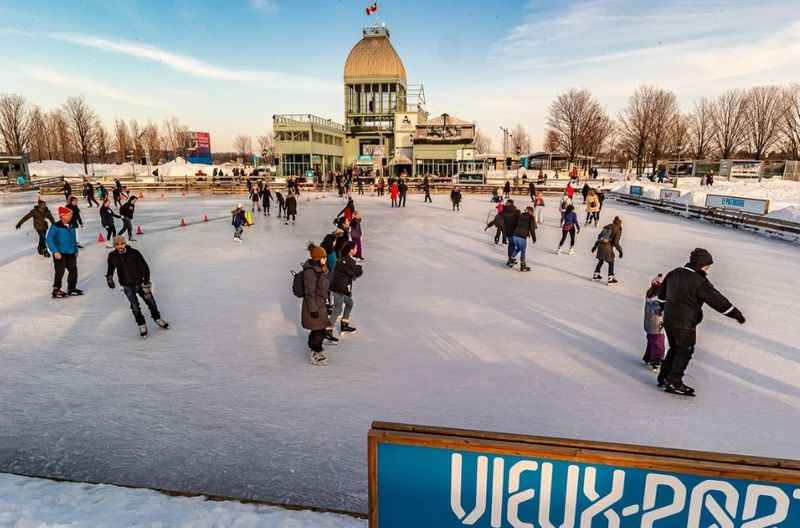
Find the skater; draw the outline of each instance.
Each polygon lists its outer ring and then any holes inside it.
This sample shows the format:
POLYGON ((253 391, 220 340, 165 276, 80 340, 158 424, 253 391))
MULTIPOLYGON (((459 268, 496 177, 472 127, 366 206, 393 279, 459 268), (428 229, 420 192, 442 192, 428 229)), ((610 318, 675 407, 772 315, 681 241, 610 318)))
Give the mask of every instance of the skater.
POLYGON ((663 329, 663 306, 658 300, 658 294, 663 278, 663 274, 659 274, 651 283, 647 291, 644 309, 644 330, 646 334, 647 344, 643 358, 643 362, 648 365, 655 371, 659 370, 665 355, 665 345, 663 329))
POLYGON ((526 211, 519 216, 516 229, 512 234, 513 236, 514 254, 511 256, 513 260, 519 253, 520 257, 520 272, 526 272, 531 270, 526 264, 526 258, 527 240, 530 236, 532 243, 536 243, 536 235, 535 233, 536 225, 534 217, 534 211, 532 206, 527 206, 526 211))
POLYGON ((347 203, 343 209, 336 215, 336 219, 344 218, 344 219, 349 221, 353 219, 353 215, 355 212, 355 207, 353 199, 349 198, 347 203))
POLYGON ((619 217, 615 217, 612 223, 605 226, 598 235, 597 239, 591 250, 591 254, 596 251, 597 264, 593 276, 593 280, 598 281, 602 279, 601 271, 604 262, 608 264, 608 284, 614 284, 619 283, 615 277, 615 257, 614 248, 619 254, 619 258, 623 259, 623 252, 620 244, 620 240, 622 232, 622 222, 619 217))
POLYGON ((591 189, 587 182, 586 182, 582 188, 581 193, 583 199, 583 203, 586 204, 587 198, 591 189))
POLYGON ((364 273, 361 265, 357 265, 351 254, 354 248, 353 242, 347 242, 342 249, 334 271, 330 287, 333 298, 333 308, 331 321, 334 326, 341 315, 339 335, 356 332, 356 329, 349 324, 351 312, 353 307, 352 290, 352 283, 364 273))
POLYGON ((98 186, 98 192, 100 200, 100 204, 108 199, 108 192, 103 183, 99 183, 98 186))
POLYGON ((452 204, 452 211, 459 210, 460 212, 460 205, 462 197, 460 189, 457 185, 451 192, 450 196, 452 204))
POLYGON ((531 180, 528 185, 528 189, 530 198, 533 203, 537 194, 537 193, 535 185, 531 180))
POLYGON ((358 195, 364 195, 364 189, 363 178, 360 174, 357 179, 357 191, 358 195))
POLYGON ((121 237, 127 232, 129 242, 137 240, 134 237, 132 219, 135 212, 135 205, 138 198, 134 195, 129 197, 127 201, 118 209, 123 223, 123 229, 118 233, 121 237))
POLYGON ((272 198, 272 194, 268 184, 265 184, 261 194, 263 211, 265 216, 270 216, 270 207, 272 198))
POLYGON ((107 260, 107 269, 106 278, 108 287, 113 290, 115 286, 113 275, 115 271, 120 285, 129 302, 132 313, 139 328, 140 336, 144 338, 148 335, 148 329, 138 300, 138 296, 144 300, 154 321, 160 328, 165 329, 169 328, 169 324, 162 319, 152 291, 152 286, 150 278, 150 270, 144 258, 139 251, 127 245, 124 236, 116 236, 113 240, 114 250, 109 253, 107 260))
POLYGON ((121 216, 115 213, 111 207, 110 208, 108 197, 103 202, 100 211, 101 224, 106 231, 107 248, 113 247, 113 239, 117 234, 114 218, 121 218, 121 216))
POLYGON ((361 261, 364 260, 362 252, 362 218, 359 212, 356 211, 350 224, 350 236, 354 246, 353 257, 361 261))
POLYGON ((430 182, 428 177, 427 174, 424 178, 422 186, 423 187, 424 195, 424 203, 432 203, 432 199, 430 193, 430 182))
POLYGON ((70 197, 72 194, 72 188, 69 182, 65 179, 64 180, 62 188, 62 191, 65 197, 65 202, 68 202, 70 197))
POLYGON ((511 193, 511 185, 509 180, 507 180, 504 185, 503 190, 504 197, 506 200, 510 199, 511 193))
POLYGON ((308 345, 310 352, 309 362, 313 365, 326 365, 327 361, 323 347, 326 331, 331 325, 327 312, 327 302, 329 295, 329 286, 328 269, 326 263, 327 255, 325 250, 321 247, 310 243, 308 249, 310 257, 303 265, 303 277, 304 293, 301 311, 301 323, 303 328, 309 330, 308 345))
POLYGON ((290 192, 287 197, 285 203, 285 209, 286 213, 285 218, 285 225, 289 225, 290 216, 292 225, 294 225, 296 220, 297 210, 297 199, 295 193, 290 192))
POLYGON ((46 244, 53 258, 54 268, 54 280, 52 294, 52 298, 63 298, 67 296, 78 296, 84 293, 77 288, 77 258, 79 250, 75 230, 72 226, 72 210, 67 207, 58 207, 59 221, 51 225, 47 233, 46 244), (61 288, 65 270, 68 274, 67 281, 68 288, 66 294, 61 288))
POLYGON ((390 187, 390 191, 391 205, 392 208, 399 207, 398 199, 399 191, 399 187, 397 183, 393 182, 390 187))
POLYGON ((259 195, 259 190, 255 187, 251 186, 250 196, 251 202, 251 212, 254 216, 257 212, 261 212, 260 205, 260 201, 261 197, 259 195))
POLYGON ((279 208, 278 213, 278 218, 282 218, 282 214, 286 211, 285 201, 284 197, 282 193, 278 191, 275 193, 279 208))
POLYGON ((88 205, 90 208, 93 207, 93 203, 99 207, 101 206, 97 201, 94 195, 95 191, 93 184, 87 180, 84 183, 83 190, 85 198, 87 199, 88 205))
POLYGON ((71 226, 75 231, 76 240, 78 245, 79 250, 83 248, 79 241, 78 228, 83 228, 83 222, 82 218, 80 214, 80 209, 78 203, 78 198, 75 196, 71 196, 68 201, 67 207, 72 210, 73 213, 71 222, 71 226))
POLYGON ((44 200, 39 199, 34 207, 24 216, 18 221, 15 227, 18 231, 24 223, 29 219, 33 218, 33 224, 38 236, 38 240, 37 253, 46 258, 50 257, 47 247, 46 240, 48 229, 48 220, 51 225, 57 223, 51 213, 44 200))
POLYGON ((399 197, 399 203, 398 207, 406 207, 406 201, 408 186, 403 178, 400 178, 398 185, 399 197))
POLYGON ((566 213, 568 207, 572 205, 571 199, 564 193, 560 202, 559 209, 561 218, 560 225, 563 225, 564 221, 564 217, 566 213))
POLYGON ((559 254, 562 247, 568 235, 570 238, 570 245, 569 254, 574 256, 575 252, 574 246, 576 234, 580 232, 580 224, 576 214, 574 211, 574 206, 570 204, 565 210, 562 222, 562 236, 555 254, 559 254))
POLYGON ((242 241, 241 237, 243 232, 243 226, 246 225, 245 210, 240 202, 235 209, 231 211, 232 217, 232 224, 231 224, 234 228, 234 233, 233 237, 234 241, 238 242, 242 241))
POLYGON ((492 227, 496 228, 494 239, 494 244, 498 245, 502 237, 502 244, 507 245, 507 238, 504 229, 503 211, 505 206, 501 203, 496 206, 496 214, 492 221, 487 224, 484 230, 485 231, 492 227))
POLYGON ((583 201, 586 205, 586 224, 587 226, 594 222, 594 226, 597 227, 599 222, 600 206, 600 202, 594 190, 590 190, 587 194, 587 198, 583 201))
POLYGON ((491 203, 502 203, 502 199, 499 194, 499 188, 495 186, 495 187, 492 188, 492 196, 490 200, 491 203))
POLYGON ((542 216, 545 206, 545 204, 542 191, 537 191, 537 192, 533 201, 534 203, 535 218, 537 225, 542 225, 542 216))
POLYGON ((695 390, 683 383, 683 376, 694 352, 696 340, 696 328, 703 320, 702 305, 707 304, 718 312, 731 318, 743 325, 746 321, 744 315, 723 295, 710 282, 707 275, 713 261, 711 254, 705 249, 697 248, 691 252, 689 263, 668 273, 659 289, 658 298, 664 305, 664 326, 669 344, 667 355, 661 366, 658 378, 659 387, 664 387, 666 392, 680 395, 695 396, 695 390))
POLYGON ((506 265, 512 267, 516 264, 515 253, 515 243, 512 235, 516 230, 520 215, 520 211, 516 208, 512 199, 508 199, 505 204, 503 210, 503 230, 505 234, 506 232, 508 245, 507 250, 508 259, 506 265))
POLYGON ((377 188, 377 195, 378 197, 382 197, 384 196, 384 192, 385 184, 383 177, 380 177, 378 181, 377 188))
POLYGON ((115 207, 120 207, 123 203, 123 198, 124 192, 123 187, 119 179, 114 180, 115 183, 114 188, 112 191, 112 195, 114 199, 114 203, 115 207))

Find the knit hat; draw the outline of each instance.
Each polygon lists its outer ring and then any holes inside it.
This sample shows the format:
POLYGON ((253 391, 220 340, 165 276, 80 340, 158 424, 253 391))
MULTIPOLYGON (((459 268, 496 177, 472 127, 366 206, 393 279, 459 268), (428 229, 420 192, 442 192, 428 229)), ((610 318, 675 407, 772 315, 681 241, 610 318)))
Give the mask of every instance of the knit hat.
POLYGON ((72 214, 72 209, 62 206, 61 205, 58 209, 58 215, 60 216, 64 216, 70 214, 72 214))
POLYGON ((701 248, 696 248, 691 252, 689 264, 694 270, 699 270, 706 266, 713 264, 713 258, 711 254, 705 249, 701 248))
POLYGON ((322 247, 314 245, 310 250, 310 256, 312 260, 319 260, 327 257, 326 251, 322 247))

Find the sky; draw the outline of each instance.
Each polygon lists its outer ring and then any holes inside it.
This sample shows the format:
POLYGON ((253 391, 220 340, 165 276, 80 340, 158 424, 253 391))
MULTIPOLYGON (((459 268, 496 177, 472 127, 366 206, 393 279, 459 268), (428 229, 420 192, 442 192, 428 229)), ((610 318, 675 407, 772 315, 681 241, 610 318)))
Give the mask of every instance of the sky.
POLYGON ((17 93, 46 109, 59 106, 70 96, 83 95, 107 125, 120 118, 161 123, 173 115, 192 130, 211 131, 213 151, 231 150, 236 134, 256 136, 270 131, 273 113, 311 113, 343 122, 343 66, 349 50, 360 39, 362 26, 386 22, 393 44, 404 62, 409 83, 424 83, 430 114, 446 113, 474 122, 492 138, 495 151, 502 148, 500 127, 525 126, 535 149, 541 148, 548 104, 560 93, 571 88, 588 88, 615 117, 635 88, 645 83, 673 90, 687 112, 698 97, 715 96, 729 88, 800 82, 800 13, 795 0, 556 0, 454 1, 379 0, 377 13, 369 17, 363 12, 372 0, 0 0, 0 93, 17 93))

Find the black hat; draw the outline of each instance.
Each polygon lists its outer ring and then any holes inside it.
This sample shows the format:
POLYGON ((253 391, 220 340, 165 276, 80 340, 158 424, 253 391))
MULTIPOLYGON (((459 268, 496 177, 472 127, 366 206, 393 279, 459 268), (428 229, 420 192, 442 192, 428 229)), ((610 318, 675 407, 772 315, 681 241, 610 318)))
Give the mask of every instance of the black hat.
POLYGON ((697 248, 692 251, 690 258, 690 265, 694 270, 699 270, 706 266, 713 264, 713 260, 712 255, 705 249, 701 248, 697 248))

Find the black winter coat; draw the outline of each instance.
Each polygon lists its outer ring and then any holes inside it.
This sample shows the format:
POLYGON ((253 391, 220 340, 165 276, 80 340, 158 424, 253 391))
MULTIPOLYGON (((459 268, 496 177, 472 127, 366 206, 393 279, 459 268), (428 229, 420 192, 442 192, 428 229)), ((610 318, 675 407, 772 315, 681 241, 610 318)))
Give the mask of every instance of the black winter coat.
POLYGON ((132 219, 134 215, 135 209, 135 205, 132 201, 128 201, 120 207, 120 215, 128 219, 132 219))
POLYGON ((287 215, 297 215, 297 199, 293 196, 287 197, 285 202, 286 212, 287 215))
POLYGON ((38 231, 46 231, 48 228, 47 219, 51 225, 56 223, 49 209, 46 205, 41 206, 37 205, 28 213, 20 219, 16 226, 18 228, 22 226, 28 219, 33 218, 34 228, 38 231))
POLYGON ((534 243, 536 240, 536 236, 535 231, 536 227, 536 223, 533 216, 526 212, 521 214, 519 217, 516 228, 513 233, 513 236, 517 237, 526 238, 530 237, 534 243))
POLYGON ((363 268, 350 256, 345 256, 338 260, 336 264, 331 285, 330 286, 330 291, 350 296, 352 295, 352 282, 363 274, 363 268))
POLYGON ((101 206, 100 211, 101 224, 104 226, 114 226, 114 218, 122 218, 115 213, 110 207, 105 206, 101 206))
POLYGON ((517 225, 520 215, 520 211, 513 205, 506 205, 503 211, 503 229, 505 233, 515 233, 517 225))
POLYGON ((78 205, 69 204, 65 206, 73 211, 73 215, 70 224, 73 227, 77 227, 78 225, 83 226, 83 221, 80 215, 80 209, 78 205))
POLYGON ((456 204, 460 204, 462 196, 460 191, 456 191, 454 190, 452 191, 451 192, 451 199, 452 203, 456 204))
POLYGON ((127 247, 125 252, 120 254, 117 250, 110 252, 107 259, 108 267, 106 277, 112 279, 115 269, 117 273, 119 284, 123 286, 136 287, 144 283, 150 283, 150 270, 144 258, 139 251, 131 247, 127 247))
POLYGON ((665 303, 664 312, 664 326, 685 329, 694 329, 703 319, 702 305, 707 304, 717 311, 730 317, 734 317, 738 312, 729 300, 714 287, 702 270, 696 271, 688 265, 678 268, 668 274, 663 281, 658 294, 659 301, 665 303))

